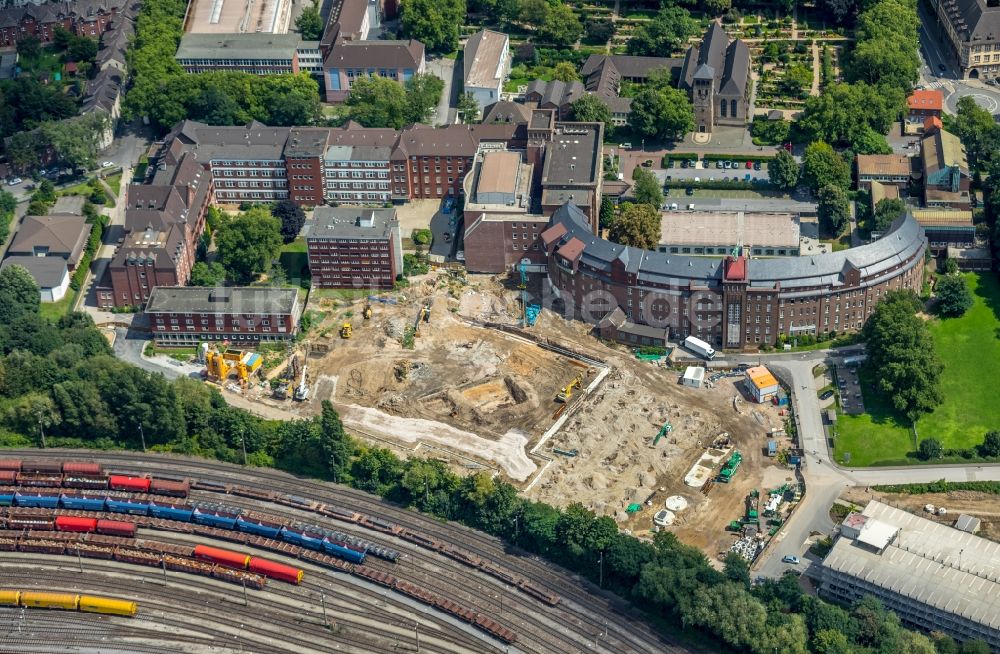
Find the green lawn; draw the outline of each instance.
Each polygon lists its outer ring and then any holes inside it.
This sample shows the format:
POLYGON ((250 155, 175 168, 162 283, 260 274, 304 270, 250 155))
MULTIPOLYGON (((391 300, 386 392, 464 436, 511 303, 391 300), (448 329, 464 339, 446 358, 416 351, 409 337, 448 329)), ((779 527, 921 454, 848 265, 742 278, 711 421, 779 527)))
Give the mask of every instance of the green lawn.
MULTIPOLYGON (((991 273, 965 275, 975 299, 975 305, 961 318, 934 319, 929 326, 944 367, 940 386, 945 401, 932 413, 924 416, 916 424, 920 439, 933 437, 941 441, 946 449, 970 448, 981 442, 986 431, 997 428, 1000 423, 996 418, 995 371, 1000 361, 1000 285, 991 273)), ((850 452, 852 465, 882 465, 913 463, 914 439, 910 429, 884 401, 865 392, 866 414, 858 416, 841 415, 838 419, 835 455, 841 461, 845 452, 850 452)), ((873 380, 862 378, 863 387, 867 387, 873 380)))
POLYGON ((283 246, 279 252, 279 260, 281 264, 285 269, 287 278, 290 283, 297 283, 298 280, 310 277, 308 263, 307 247, 304 238, 300 237, 294 241, 283 246))
POLYGON ((55 321, 68 313, 71 304, 77 295, 75 291, 69 290, 63 299, 54 303, 41 303, 39 313, 43 317, 55 321))

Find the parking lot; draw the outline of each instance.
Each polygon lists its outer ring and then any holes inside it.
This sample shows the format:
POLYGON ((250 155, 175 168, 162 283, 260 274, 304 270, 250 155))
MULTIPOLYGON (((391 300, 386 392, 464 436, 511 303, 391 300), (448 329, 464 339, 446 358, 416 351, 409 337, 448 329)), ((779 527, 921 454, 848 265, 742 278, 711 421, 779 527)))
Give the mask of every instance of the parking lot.
POLYGON ((857 367, 838 366, 835 373, 836 381, 840 394, 840 402, 842 410, 849 415, 860 414, 865 412, 858 371, 857 367))

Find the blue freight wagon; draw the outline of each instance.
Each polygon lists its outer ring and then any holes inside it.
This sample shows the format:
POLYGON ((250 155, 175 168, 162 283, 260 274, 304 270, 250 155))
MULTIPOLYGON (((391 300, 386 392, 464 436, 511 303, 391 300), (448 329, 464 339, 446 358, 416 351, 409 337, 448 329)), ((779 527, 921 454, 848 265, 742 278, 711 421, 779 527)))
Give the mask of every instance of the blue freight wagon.
POLYGON ((181 507, 173 505, 150 503, 150 515, 156 518, 170 520, 186 522, 191 522, 193 518, 193 511, 185 507, 181 507))
POLYGON ((282 526, 261 521, 247 520, 241 517, 236 520, 236 528, 240 531, 272 539, 280 539, 282 526))
POLYGON ((236 530, 237 517, 218 513, 214 513, 204 512, 196 508, 193 513, 193 521, 196 523, 218 528, 236 530))
POLYGON ((59 495, 24 494, 17 492, 14 495, 14 505, 22 507, 45 508, 57 508, 59 501, 59 495))
POLYGON ((148 515, 149 511, 149 502, 134 502, 119 500, 108 498, 105 503, 106 508, 110 512, 134 515, 148 515))
POLYGON ((60 497, 60 503, 63 508, 76 510, 99 511, 104 511, 107 498, 104 496, 74 496, 63 494, 60 497))

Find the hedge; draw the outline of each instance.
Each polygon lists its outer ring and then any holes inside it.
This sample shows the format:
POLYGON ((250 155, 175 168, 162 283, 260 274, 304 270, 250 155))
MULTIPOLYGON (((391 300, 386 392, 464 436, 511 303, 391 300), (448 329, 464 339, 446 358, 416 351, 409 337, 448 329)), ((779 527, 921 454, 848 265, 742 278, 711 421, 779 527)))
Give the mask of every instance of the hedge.
POLYGON ((774 190, 774 187, 767 180, 761 180, 756 183, 739 180, 726 182, 720 180, 695 182, 692 180, 672 180, 665 183, 665 188, 680 189, 684 189, 688 188, 712 190, 774 190))
POLYGON ((96 253, 101 244, 105 227, 105 217, 101 216, 93 224, 88 239, 84 254, 72 276, 70 286, 74 291, 78 291, 82 286, 89 268, 96 253))
POLYGON ((934 482, 894 485, 883 485, 871 486, 875 490, 881 492, 907 494, 941 493, 960 490, 981 492, 1000 495, 1000 482, 992 481, 979 481, 949 482, 942 479, 934 482))
POLYGON ((760 156, 741 154, 737 155, 717 154, 707 154, 703 156, 703 161, 725 161, 729 160, 744 163, 747 161, 766 163, 774 159, 774 156, 760 156))

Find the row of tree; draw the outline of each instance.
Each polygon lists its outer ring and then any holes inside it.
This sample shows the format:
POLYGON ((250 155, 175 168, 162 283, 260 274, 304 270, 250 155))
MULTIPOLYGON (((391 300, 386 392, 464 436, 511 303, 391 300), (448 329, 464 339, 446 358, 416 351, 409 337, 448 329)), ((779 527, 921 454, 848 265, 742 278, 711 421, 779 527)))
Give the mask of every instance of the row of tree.
POLYGON ((102 112, 96 111, 77 116, 43 122, 33 129, 16 133, 7 140, 5 150, 8 160, 14 169, 20 171, 37 168, 40 162, 54 160, 75 171, 87 171, 95 168, 103 137, 109 127, 109 117, 102 112))
POLYGON ((240 72, 213 72, 186 74, 174 58, 183 30, 182 24, 186 6, 185 0, 160 0, 142 4, 136 23, 136 35, 128 54, 132 85, 124 101, 124 114, 134 117, 145 116, 162 129, 168 129, 181 120, 188 118, 218 125, 235 125, 257 120, 270 126, 310 125, 320 117, 319 86, 308 73, 263 76, 240 72))
MULTIPOLYGON (((390 128, 398 129, 413 123, 424 123, 431 119, 442 95, 444 83, 439 77, 428 73, 414 75, 402 87, 395 80, 379 77, 364 77, 354 81, 346 102, 350 118, 365 127, 390 128)), ((462 107, 464 112, 468 113, 468 107, 462 107)), ((474 120, 476 114, 470 114, 474 120)))

